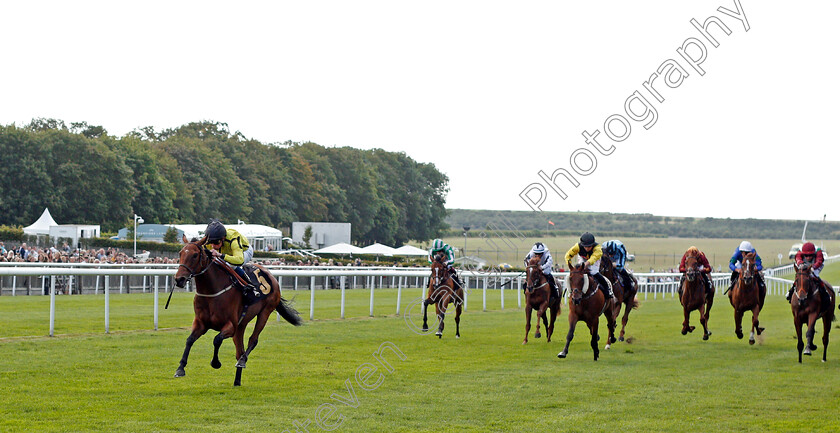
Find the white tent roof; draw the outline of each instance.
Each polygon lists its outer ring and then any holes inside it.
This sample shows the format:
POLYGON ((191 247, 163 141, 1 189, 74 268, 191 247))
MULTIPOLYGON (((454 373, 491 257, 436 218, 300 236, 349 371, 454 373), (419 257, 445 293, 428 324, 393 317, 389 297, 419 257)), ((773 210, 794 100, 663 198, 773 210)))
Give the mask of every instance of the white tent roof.
POLYGON ((392 256, 396 254, 396 250, 389 246, 378 243, 373 244, 368 246, 361 249, 361 253, 366 254, 392 256))
POLYGON ((314 251, 315 254, 362 254, 363 252, 362 248, 357 247, 346 243, 339 243, 314 251))
POLYGON ((49 235, 50 230, 50 226, 56 226, 58 225, 49 212, 48 208, 46 208, 42 214, 36 222, 31 225, 24 228, 23 231, 25 234, 32 235, 49 235))
MULTIPOLYGON (((280 230, 267 226, 255 224, 225 224, 225 228, 233 228, 248 239, 263 238, 282 238, 283 236, 280 230)), ((177 229, 182 230, 188 238, 196 237, 198 238, 202 237, 207 224, 170 224, 177 229)))
POLYGON ((405 245, 396 249, 394 255, 403 256, 428 256, 428 251, 409 245, 405 245))

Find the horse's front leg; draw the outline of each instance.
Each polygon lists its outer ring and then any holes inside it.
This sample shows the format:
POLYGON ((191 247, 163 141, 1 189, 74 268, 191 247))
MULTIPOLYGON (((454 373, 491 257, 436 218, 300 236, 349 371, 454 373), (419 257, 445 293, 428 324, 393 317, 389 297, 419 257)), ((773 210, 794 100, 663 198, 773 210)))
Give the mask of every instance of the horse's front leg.
POLYGON ((557 356, 560 358, 564 358, 567 356, 570 343, 574 336, 574 331, 576 326, 577 320, 576 314, 575 316, 573 312, 569 312, 569 330, 567 334, 565 347, 557 356))
POLYGON ((591 335, 591 339, 590 343, 593 350, 594 360, 597 361, 599 357, 599 350, 598 345, 599 337, 598 333, 599 323, 599 317, 597 317, 591 322, 586 322, 589 326, 591 335))
POLYGON ((537 316, 536 320, 537 328, 535 334, 535 338, 541 338, 541 334, 540 330, 541 320, 544 321, 545 326, 547 331, 547 322, 545 319, 545 310, 547 306, 547 301, 542 303, 541 303, 539 308, 537 312, 537 316))
MULTIPOLYGON (((233 322, 229 321, 222 329, 219 333, 214 339, 214 354, 213 358, 211 362, 211 367, 218 370, 221 366, 221 364, 218 357, 218 353, 224 339, 228 338, 234 335, 235 331, 235 326, 233 322)), ((239 347, 237 347, 237 353, 239 353, 239 347)), ((241 341, 239 345, 241 347, 241 341)))
POLYGON ((551 314, 551 319, 546 332, 547 336, 547 342, 550 343, 552 335, 553 335, 554 327, 555 322, 560 310, 560 306, 561 302, 558 300, 555 307, 550 308, 551 314))
POLYGON ((526 332, 525 337, 522 344, 527 344, 528 340, 529 332, 530 332, 531 324, 532 308, 530 304, 526 302, 525 312, 526 314, 526 324, 525 328, 526 332))
POLYGON ((813 338, 815 334, 815 323, 819 313, 815 311, 808 316, 808 327, 806 332, 806 336, 807 340, 804 354, 811 355, 811 351, 817 349, 817 346, 813 342, 813 338))
POLYGON ((694 330, 689 325, 690 313, 691 311, 687 305, 683 305, 684 313, 684 320, 682 324, 682 328, 681 333, 682 335, 686 335, 689 331, 690 332, 694 330))
MULTIPOLYGON (((236 365, 237 368, 245 368, 249 356, 252 350, 257 346, 260 333, 262 332, 273 310, 269 309, 263 309, 258 316, 253 330, 248 342, 248 345, 244 352, 238 357, 238 361, 236 365)), ((244 339, 244 333, 246 326, 241 326, 242 332, 237 331, 237 335, 240 339, 244 339)))
POLYGON ((195 341, 203 335, 207 330, 203 323, 196 318, 193 323, 192 329, 190 334, 187 338, 184 351, 174 377, 181 377, 185 376, 185 371, 184 369, 187 364, 189 355, 191 348, 195 341))
POLYGON ((705 308, 705 304, 701 303, 698 309, 699 316, 699 320, 702 326, 704 331, 703 340, 708 340, 709 336, 705 308))
POLYGON ((734 312, 735 332, 738 339, 742 339, 743 337, 742 326, 742 322, 744 311, 741 311, 735 308, 734 312))
POLYGON ((460 317, 462 310, 462 303, 458 303, 456 306, 456 315, 455 319, 456 327, 456 339, 461 337, 460 336, 460 317))
MULTIPOLYGON (((824 327, 824 333, 822 337, 824 348, 822 361, 826 363, 826 357, 827 347, 829 343, 829 335, 831 327, 831 322, 824 315, 822 319, 824 327)), ((831 308, 833 309, 833 304, 831 308)))
POLYGON ((802 359, 804 344, 802 337, 802 324, 795 312, 794 313, 794 324, 797 337, 798 362, 802 364, 802 359))
POLYGON ((617 314, 617 310, 609 307, 606 311, 607 316, 606 316, 608 328, 608 340, 605 349, 609 349, 611 345, 617 341, 615 337, 616 320, 617 314))
POLYGON ((759 320, 758 316, 761 308, 757 305, 753 307, 752 312, 753 316, 752 321, 752 326, 750 335, 749 344, 751 345, 755 344, 755 335, 761 335, 762 328, 759 327, 759 320))
POLYGON ((444 322, 447 306, 449 298, 445 296, 436 304, 436 312, 437 318, 439 322, 438 329, 435 334, 441 339, 444 327, 444 322))

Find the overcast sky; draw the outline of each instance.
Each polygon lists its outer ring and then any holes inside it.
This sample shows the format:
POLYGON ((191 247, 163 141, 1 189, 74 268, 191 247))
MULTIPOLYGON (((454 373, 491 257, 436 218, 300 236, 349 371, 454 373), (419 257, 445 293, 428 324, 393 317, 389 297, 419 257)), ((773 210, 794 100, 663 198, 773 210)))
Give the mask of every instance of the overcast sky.
POLYGON ((447 207, 563 211, 586 210, 681 216, 743 217, 840 220, 840 203, 834 190, 837 168, 838 29, 839 2, 740 1, 742 19, 717 9, 739 12, 735 1, 614 1, 591 2, 385 1, 227 2, 17 2, 4 5, 5 19, 0 31, 3 48, 1 123, 23 125, 36 116, 99 124, 118 137, 147 124, 160 130, 203 119, 229 123, 230 129, 265 143, 308 140, 324 145, 403 151, 416 160, 433 163, 451 179, 447 207), (713 23, 708 32, 720 44, 717 48, 689 22, 693 17, 701 26, 712 15, 731 30, 729 36, 713 23), (538 174, 550 177, 558 169, 566 169, 580 186, 574 187, 561 175, 554 179, 565 200, 538 174), (707 58, 695 68, 677 52, 687 42, 686 57, 699 58, 702 52, 692 38, 703 45, 707 58), (669 59, 673 89, 652 75, 669 59), (597 131, 599 146, 587 143, 581 133, 597 131), (650 108, 639 99, 624 106, 636 90, 650 108), (615 140, 607 136, 604 130, 607 119, 615 140), (640 121, 645 109, 657 111, 640 121), (526 190, 531 206, 520 196, 526 190))

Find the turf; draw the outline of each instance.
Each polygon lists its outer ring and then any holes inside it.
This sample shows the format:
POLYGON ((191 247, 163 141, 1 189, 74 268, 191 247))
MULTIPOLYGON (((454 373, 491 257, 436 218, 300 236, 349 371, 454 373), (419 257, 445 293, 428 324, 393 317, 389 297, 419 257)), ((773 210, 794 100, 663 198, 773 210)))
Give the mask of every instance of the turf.
MULTIPOLYGON (((59 297, 55 339, 46 337, 45 297, 0 297, 0 315, 3 319, 0 408, 0 431, 209 431, 323 431, 315 424, 318 408, 337 409, 325 423, 342 422, 335 431, 367 432, 674 431, 832 431, 840 426, 834 414, 840 407, 840 342, 829 347, 827 364, 820 362, 822 347, 798 365, 790 309, 781 297, 769 298, 760 318, 767 330, 754 347, 734 337, 732 311, 727 299, 718 295, 711 314, 711 340, 703 342, 699 332, 680 336, 681 308, 672 298, 645 301, 631 316, 628 332, 631 343, 617 343, 595 363, 584 329, 579 328, 567 359, 557 359, 568 328, 565 305, 552 342, 532 338, 523 346, 524 320, 512 290, 504 311, 499 311, 498 291, 491 291, 487 312, 481 312, 481 291, 472 290, 469 309, 462 318, 462 339, 454 339, 454 318, 448 314, 443 339, 416 334, 408 328, 405 317, 394 315, 396 290, 377 290, 375 318, 368 318, 369 290, 348 291, 348 319, 338 320, 337 291, 316 291, 316 319, 299 328, 271 320, 245 370, 242 388, 233 388, 233 345, 228 341, 222 346, 222 370, 211 369, 212 333, 195 343, 185 378, 173 379, 192 317, 189 294, 176 294, 169 311, 161 309, 160 331, 151 331, 151 295, 116 295, 112 297, 111 334, 103 334, 103 296, 59 297), (404 362, 387 349, 382 357, 395 369, 389 373, 372 355, 385 342, 393 343, 405 356, 404 362), (363 390, 356 376, 365 374, 365 363, 380 368, 366 380, 372 384, 382 374, 380 385, 363 390), (352 399, 346 383, 350 383, 359 402, 352 406, 337 401, 352 399)), ((308 320, 308 292, 298 292, 297 306, 308 320)), ((419 295, 419 288, 402 293, 404 305, 419 295)))

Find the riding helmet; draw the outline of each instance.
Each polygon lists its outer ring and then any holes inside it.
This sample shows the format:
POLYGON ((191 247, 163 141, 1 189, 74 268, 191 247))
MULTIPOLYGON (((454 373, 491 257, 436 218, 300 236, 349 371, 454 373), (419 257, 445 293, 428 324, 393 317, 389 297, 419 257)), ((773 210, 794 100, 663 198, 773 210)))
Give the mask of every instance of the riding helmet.
POLYGON ((743 241, 739 246, 739 250, 745 252, 749 252, 753 250, 753 247, 750 242, 746 241, 743 241))
POLYGON ((440 239, 435 239, 433 242, 432 247, 433 251, 438 251, 443 249, 444 247, 444 242, 440 239))
POLYGON ((585 232, 580 238, 580 245, 584 247, 588 247, 593 246, 596 244, 594 235, 589 232, 585 232))
POLYGON ((546 249, 543 243, 539 242, 536 242, 533 247, 532 252, 536 254, 541 254, 545 253, 546 249))
POLYGON ((814 244, 810 242, 808 242, 802 245, 801 251, 803 255, 816 255, 816 249, 814 244))
POLYGON ((226 229, 222 223, 218 220, 212 220, 208 225, 205 231, 205 235, 207 236, 209 242, 216 241, 225 238, 226 234, 226 229))

